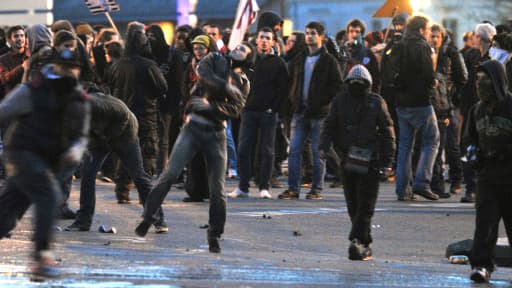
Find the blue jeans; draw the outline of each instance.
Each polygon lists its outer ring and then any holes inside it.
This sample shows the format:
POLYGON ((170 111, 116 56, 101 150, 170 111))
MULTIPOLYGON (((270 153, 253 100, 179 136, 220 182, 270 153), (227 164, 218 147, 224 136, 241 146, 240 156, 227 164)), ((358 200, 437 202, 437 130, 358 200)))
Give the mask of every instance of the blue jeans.
POLYGON ((294 114, 291 121, 291 134, 290 153, 288 161, 289 176, 288 179, 289 190, 293 191, 300 192, 301 169, 302 153, 304 149, 304 145, 307 138, 311 137, 311 148, 313 156, 313 175, 312 190, 319 192, 323 189, 325 169, 325 161, 320 158, 318 151, 319 138, 324 118, 312 119, 305 118, 300 114, 294 114))
POLYGON ((253 150, 259 133, 260 139, 260 156, 259 189, 269 189, 270 185, 270 179, 272 174, 274 161, 274 153, 275 139, 277 120, 277 114, 264 112, 245 110, 241 116, 241 125, 239 135, 239 175, 240 179, 239 184, 239 189, 245 192, 249 192, 249 181, 252 174, 252 163, 251 158, 253 154, 253 150))
POLYGON ((219 237, 224 231, 224 227, 226 219, 226 197, 224 191, 224 184, 226 168, 226 137, 224 129, 218 130, 205 125, 191 121, 184 125, 172 150, 167 166, 158 178, 156 183, 147 198, 144 213, 144 220, 151 223, 159 220, 158 210, 171 188, 171 184, 175 184, 183 169, 194 157, 198 152, 202 153, 205 159, 208 177, 201 180, 208 182, 210 194, 209 221, 209 236, 219 237))
POLYGON ((412 150, 415 140, 416 132, 419 131, 418 136, 421 137, 421 151, 412 187, 413 191, 419 191, 430 190, 430 184, 432 177, 433 166, 437 155, 440 139, 436 116, 432 106, 426 106, 424 107, 396 107, 397 112, 399 129, 399 145, 397 161, 396 195, 400 196, 405 196, 407 187, 412 180, 412 150))
POLYGON ((232 132, 232 125, 231 120, 227 120, 226 134, 227 146, 228 167, 228 168, 237 170, 237 153, 235 144, 232 132))

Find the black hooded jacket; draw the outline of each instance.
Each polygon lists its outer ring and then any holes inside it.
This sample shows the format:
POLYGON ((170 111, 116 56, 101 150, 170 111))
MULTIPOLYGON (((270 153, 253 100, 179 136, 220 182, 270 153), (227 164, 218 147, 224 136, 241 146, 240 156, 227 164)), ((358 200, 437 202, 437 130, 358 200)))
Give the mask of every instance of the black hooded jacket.
POLYGON ((364 96, 359 96, 353 95, 348 91, 344 91, 337 95, 332 104, 328 115, 325 120, 321 131, 319 149, 324 151, 328 151, 333 143, 336 152, 343 158, 348 152, 350 147, 354 145, 363 148, 372 150, 372 168, 391 167, 394 157, 396 149, 395 138, 393 127, 393 122, 389 113, 384 99, 377 94, 369 93, 364 96))
POLYGON ((495 176, 512 175, 512 96, 508 90, 508 85, 504 66, 499 62, 495 60, 490 60, 480 64, 479 69, 485 72, 491 77, 495 91, 496 96, 494 109, 489 109, 486 103, 479 101, 471 108, 469 113, 465 132, 463 140, 466 145, 474 145, 478 147, 480 151, 478 157, 484 168, 479 174, 480 176, 491 175, 495 176))
POLYGON ((126 55, 112 66, 113 76, 112 83, 108 83, 114 88, 113 93, 115 97, 121 99, 131 110, 136 116, 141 127, 156 125, 157 119, 157 98, 166 93, 168 87, 165 79, 156 63, 146 57, 150 52, 149 43, 145 35, 141 31, 135 30, 128 33, 126 50, 125 51, 126 55))

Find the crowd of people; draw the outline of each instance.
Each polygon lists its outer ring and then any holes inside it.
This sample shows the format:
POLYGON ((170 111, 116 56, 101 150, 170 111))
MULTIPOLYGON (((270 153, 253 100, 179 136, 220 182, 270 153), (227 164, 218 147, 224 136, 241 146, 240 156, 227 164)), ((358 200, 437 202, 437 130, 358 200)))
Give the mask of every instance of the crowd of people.
POLYGON ((221 253, 219 242, 226 222, 226 198, 248 198, 252 179, 262 199, 295 200, 300 198, 302 188, 310 189, 303 198, 310 200, 323 200, 324 179, 332 180, 331 187, 343 189, 352 226, 348 254, 350 260, 367 260, 372 258, 371 223, 381 181, 396 182, 397 201, 414 201, 418 195, 433 201, 464 193, 461 202, 476 203, 476 227, 471 259, 471 280, 487 283, 494 268, 493 260, 500 218, 504 219, 507 235, 512 239, 511 193, 507 191, 512 174, 512 84, 512 25, 495 25, 488 21, 477 24, 474 30, 464 34, 464 47, 459 50, 450 31, 422 16, 396 15, 391 30, 368 32, 364 22, 355 18, 331 40, 322 24, 314 21, 288 36, 281 38, 282 18, 273 12, 265 12, 259 18, 256 31, 232 50, 228 49, 229 30, 210 23, 196 29, 187 25, 177 27, 172 44, 168 46, 161 26, 130 22, 123 37, 110 28, 81 23, 75 27, 67 20, 59 20, 49 27, 42 25, 8 27, 0 54, 0 129, 3 141, 2 172, 6 180, 0 195, 0 238, 8 237, 30 205, 35 204, 35 243, 33 275, 47 278, 59 275, 50 248, 52 224, 55 218, 73 219, 66 231, 90 231, 95 208, 95 179, 114 182, 118 204, 130 203, 130 189, 134 183, 144 213, 134 232, 143 238, 153 225, 156 233, 167 233, 168 229, 161 205, 172 185, 182 185, 188 194, 183 202, 201 202, 209 198, 210 216, 207 238, 210 253, 221 253), (73 177, 80 178, 80 207, 76 213, 67 206, 73 177), (238 180, 238 188, 228 193, 224 190, 225 179, 238 180), (286 190, 278 179, 286 160, 288 169, 286 190), (272 190, 282 188, 276 196, 272 190))

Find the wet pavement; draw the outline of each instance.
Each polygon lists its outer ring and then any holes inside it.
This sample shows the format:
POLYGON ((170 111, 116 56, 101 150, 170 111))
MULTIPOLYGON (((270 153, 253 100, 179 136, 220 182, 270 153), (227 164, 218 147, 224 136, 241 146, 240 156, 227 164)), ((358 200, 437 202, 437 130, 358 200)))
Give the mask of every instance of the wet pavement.
MULTIPOLYGON (((222 254, 210 254, 206 243, 207 203, 182 203, 185 192, 173 188, 163 206, 170 229, 169 234, 156 234, 151 230, 145 238, 136 237, 133 231, 140 219, 141 207, 136 204, 136 191, 131 191, 132 204, 120 206, 116 203, 112 184, 98 183, 97 208, 91 232, 56 231, 55 253, 58 258, 62 275, 61 279, 38 283, 31 282, 26 272, 31 250, 31 212, 20 222, 11 239, 0 240, 0 287, 142 287, 146 288, 175 287, 437 287, 512 287, 512 268, 498 267, 490 285, 473 285, 468 278, 469 265, 451 265, 444 256, 447 244, 473 237, 474 209, 472 204, 459 204, 460 195, 437 202, 423 200, 412 202, 396 202, 393 184, 382 184, 376 212, 372 226, 374 261, 354 262, 347 259, 348 238, 350 223, 341 189, 327 189, 321 201, 300 200, 296 201, 254 199, 229 199, 226 231, 221 242, 222 254), (117 228, 116 234, 97 232, 100 225, 117 228)), ((77 183, 75 182, 70 204, 74 210, 78 207, 77 183)), ((72 221, 59 220, 56 224, 62 229, 72 221)), ((236 188, 236 182, 228 181, 226 191, 236 188)), ((500 226, 500 237, 505 237, 504 226, 500 226)), ((285 189, 273 189, 274 196, 285 189)), ((257 197, 257 190, 251 190, 251 196, 257 197)))

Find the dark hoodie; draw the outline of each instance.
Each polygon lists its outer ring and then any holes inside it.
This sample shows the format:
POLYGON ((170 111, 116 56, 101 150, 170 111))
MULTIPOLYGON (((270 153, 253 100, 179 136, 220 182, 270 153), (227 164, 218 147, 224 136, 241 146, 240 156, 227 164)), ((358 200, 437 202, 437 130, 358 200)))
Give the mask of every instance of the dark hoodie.
POLYGON ((130 25, 127 35, 126 49, 125 52, 127 54, 112 66, 113 75, 112 84, 114 88, 113 95, 123 101, 137 117, 141 129, 143 130, 156 124, 157 120, 157 110, 156 99, 167 92, 167 83, 156 63, 143 55, 150 53, 149 42, 144 32, 135 25, 130 25))
POLYGON ((477 146, 480 150, 479 158, 484 164, 479 176, 491 175, 495 176, 512 175, 512 96, 508 90, 508 85, 504 66, 499 62, 495 60, 490 60, 483 63, 479 66, 480 70, 486 72, 492 80, 496 96, 494 109, 489 109, 486 103, 479 101, 472 107, 469 113, 464 139, 465 144, 477 146))
POLYGON ((29 46, 30 54, 31 55, 29 59, 30 62, 29 71, 25 71, 23 78, 23 83, 31 79, 34 71, 39 71, 43 65, 49 62, 53 54, 52 43, 52 35, 50 30, 46 26, 39 24, 32 26, 25 30, 26 36, 27 41, 29 46))

